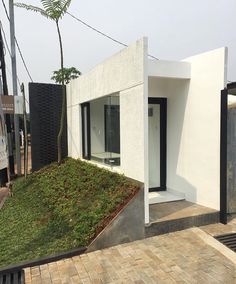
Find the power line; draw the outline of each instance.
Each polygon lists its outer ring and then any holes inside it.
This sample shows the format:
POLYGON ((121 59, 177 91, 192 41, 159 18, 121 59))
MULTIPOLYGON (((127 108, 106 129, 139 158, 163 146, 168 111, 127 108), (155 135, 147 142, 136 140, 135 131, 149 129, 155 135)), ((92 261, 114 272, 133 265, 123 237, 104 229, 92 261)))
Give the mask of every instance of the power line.
POLYGON ((9 54, 10 54, 11 57, 11 52, 7 41, 5 32, 3 28, 2 22, 0 20, 0 29, 2 30, 3 34, 3 39, 5 44, 4 48, 6 46, 7 49, 9 54))
POLYGON ((5 46, 3 47, 7 46, 6 47, 10 56, 11 58, 11 52, 7 41, 5 32, 3 28, 2 22, 0 20, 0 29, 2 30, 3 34, 3 38, 5 46))
MULTIPOLYGON (((11 52, 7 41, 5 32, 3 28, 2 22, 0 20, 0 27, 3 33, 4 39, 3 37, 4 43, 6 46, 10 57, 11 59, 11 52)), ((7 65, 6 64, 6 69, 7 69, 9 74, 12 76, 12 75, 7 65)), ((18 76, 17 74, 17 79, 19 87, 20 87, 20 81, 18 76)))
MULTIPOLYGON (((128 45, 108 35, 92 26, 88 24, 82 20, 72 14, 68 12, 66 13, 71 16, 73 18, 87 27, 98 33, 103 36, 113 41, 114 42, 119 44, 125 47, 128 47, 128 45)), ((148 56, 154 59, 159 60, 158 58, 152 55, 148 54, 148 56)))
MULTIPOLYGON (((31 75, 27 66, 21 50, 18 42, 15 36, 14 40, 15 38, 15 42, 20 55, 22 61, 26 71, 31 81, 32 83, 33 81, 33 80, 31 75)), ((4 9, 6 15, 8 20, 10 21, 10 18, 5 4, 4 0, 2 0, 2 2, 4 9)))

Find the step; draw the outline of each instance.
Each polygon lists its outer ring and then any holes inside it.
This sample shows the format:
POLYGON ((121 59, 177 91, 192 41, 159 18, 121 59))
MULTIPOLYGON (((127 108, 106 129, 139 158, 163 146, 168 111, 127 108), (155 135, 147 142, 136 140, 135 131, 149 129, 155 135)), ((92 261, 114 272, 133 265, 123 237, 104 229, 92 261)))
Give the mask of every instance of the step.
POLYGON ((219 221, 219 211, 193 203, 183 200, 185 201, 177 201, 150 205, 150 223, 145 226, 145 231, 146 237, 149 237, 182 230, 193 227, 198 227, 216 223, 220 222, 219 221))

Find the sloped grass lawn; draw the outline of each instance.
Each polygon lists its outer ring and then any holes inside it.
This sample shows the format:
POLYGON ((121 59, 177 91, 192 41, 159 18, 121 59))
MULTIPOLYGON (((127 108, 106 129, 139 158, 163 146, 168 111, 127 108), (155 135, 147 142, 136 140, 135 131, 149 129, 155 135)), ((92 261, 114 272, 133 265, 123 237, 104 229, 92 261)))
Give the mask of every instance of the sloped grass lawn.
POLYGON ((79 247, 88 245, 98 232, 103 228, 107 221, 138 189, 136 185, 127 180, 124 176, 113 173, 82 161, 68 158, 60 166, 54 164, 30 175, 27 179, 21 178, 16 181, 13 186, 13 197, 8 198, 4 206, 0 211, 0 267, 18 263, 22 261, 27 261, 79 247))

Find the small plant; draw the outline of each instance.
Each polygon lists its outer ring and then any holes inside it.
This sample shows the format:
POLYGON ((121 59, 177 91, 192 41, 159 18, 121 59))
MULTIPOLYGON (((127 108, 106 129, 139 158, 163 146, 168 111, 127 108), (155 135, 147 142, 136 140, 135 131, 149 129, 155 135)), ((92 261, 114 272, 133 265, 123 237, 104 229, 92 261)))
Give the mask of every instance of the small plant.
POLYGON ((74 67, 70 67, 72 68, 64 68, 62 72, 62 69, 56 70, 58 71, 53 71, 53 76, 50 78, 53 80, 57 83, 62 85, 63 79, 67 85, 72 79, 74 79, 78 78, 81 74, 81 72, 74 67))

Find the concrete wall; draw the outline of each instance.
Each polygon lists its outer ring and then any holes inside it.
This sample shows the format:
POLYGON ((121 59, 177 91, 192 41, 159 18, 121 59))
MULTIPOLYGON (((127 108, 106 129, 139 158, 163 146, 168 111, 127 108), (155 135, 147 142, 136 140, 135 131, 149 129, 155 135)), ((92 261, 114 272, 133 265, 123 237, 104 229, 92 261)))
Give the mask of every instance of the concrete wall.
POLYGON ((89 101, 120 92, 120 136, 121 158, 120 172, 132 178, 145 183, 144 197, 145 201, 145 222, 149 223, 148 199, 149 177, 148 142, 148 97, 168 97, 167 142, 167 187, 185 194, 187 200, 201 204, 215 209, 219 209, 220 118, 220 90, 224 88, 226 77, 226 50, 223 48, 189 58, 182 62, 148 61, 147 52, 147 42, 145 38, 131 45, 96 67, 86 74, 71 82, 67 87, 68 138, 69 156, 76 158, 81 157, 81 127, 80 104, 89 101))
POLYGON ((144 109, 143 96, 143 85, 136 86, 137 87, 120 92, 120 131, 121 153, 121 168, 124 173, 129 177, 139 181, 144 182, 144 114, 143 107, 144 109))
MULTIPOLYGON (((143 38, 127 48, 124 49, 101 64, 98 65, 88 73, 71 82, 67 87, 68 132, 69 156, 76 158, 82 157, 80 104, 89 101, 120 92, 120 130, 121 162, 120 171, 129 177, 144 183, 144 121, 145 117, 144 112, 144 71, 144 62, 147 58, 147 40, 143 38)), ((90 110, 96 112, 92 101, 90 110)), ((93 139, 96 133, 92 132, 93 139)), ((92 123, 94 126, 94 119, 92 123)))
MULTIPOLYGON (((227 54, 227 49, 222 48, 198 55, 184 60, 191 63, 192 72, 187 103, 186 107, 185 122, 186 128, 185 137, 188 137, 184 145, 185 151, 188 155, 185 159, 185 166, 186 178, 195 188, 197 193, 196 198, 197 203, 216 209, 220 208, 220 91, 226 86, 227 54)), ((183 170, 181 168, 177 169, 180 174, 183 170)))
POLYGON ((117 215, 106 227, 92 242, 88 247, 87 252, 96 251, 94 250, 102 249, 124 243, 126 243, 145 238, 144 215, 144 191, 142 187, 139 192, 134 197, 117 215))
POLYGON ((219 210, 220 176, 220 90, 224 88, 225 84, 226 49, 222 48, 186 59, 187 62, 191 63, 191 80, 152 78, 149 79, 149 97, 168 97, 167 109, 167 187, 185 194, 187 200, 219 210))
POLYGON ((187 62, 176 61, 156 60, 152 59, 148 59, 148 76, 150 77, 169 78, 186 79, 190 79, 191 77, 191 64, 187 62))

